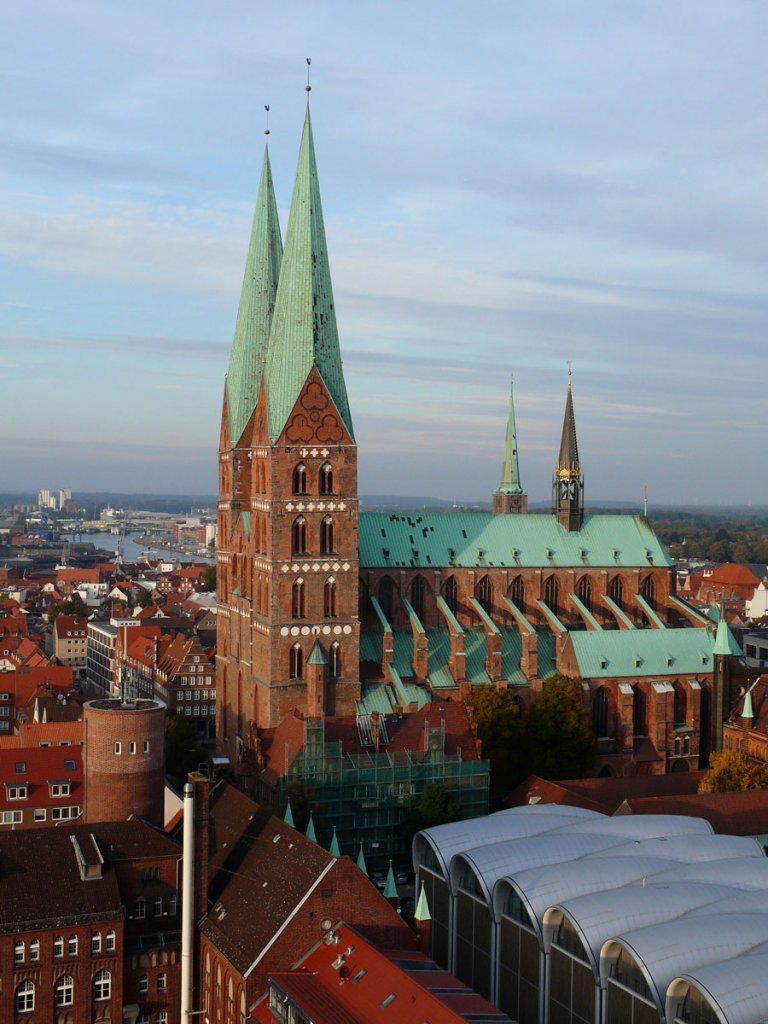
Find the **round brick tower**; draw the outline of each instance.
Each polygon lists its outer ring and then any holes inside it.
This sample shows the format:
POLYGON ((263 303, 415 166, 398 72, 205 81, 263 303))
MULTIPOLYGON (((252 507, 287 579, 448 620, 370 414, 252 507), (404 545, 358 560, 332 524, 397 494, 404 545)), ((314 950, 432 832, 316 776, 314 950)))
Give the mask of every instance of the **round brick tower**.
POLYGON ((162 827, 164 814, 164 762, 165 704, 155 700, 123 701, 116 698, 91 700, 84 705, 85 737, 85 822, 124 820, 133 812, 162 827))

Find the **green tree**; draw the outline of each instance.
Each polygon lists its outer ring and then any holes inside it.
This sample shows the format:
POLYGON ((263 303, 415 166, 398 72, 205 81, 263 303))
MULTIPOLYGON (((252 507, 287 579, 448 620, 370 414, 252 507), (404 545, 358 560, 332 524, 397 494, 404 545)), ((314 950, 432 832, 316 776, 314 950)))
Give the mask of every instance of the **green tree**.
POLYGON ((59 614, 82 616, 87 615, 87 610, 80 597, 72 597, 72 598, 59 602, 51 606, 48 611, 48 621, 53 623, 59 614))
POLYGON ((208 765, 210 758, 207 750, 200 745, 195 736, 194 725, 190 720, 169 710, 166 715, 165 760, 166 774, 170 777, 177 789, 182 789, 189 772, 198 770, 201 765, 208 765))
POLYGON ((518 784, 524 776, 525 740, 525 725, 521 710, 512 689, 498 689, 492 686, 480 686, 473 689, 471 699, 474 719, 478 729, 478 737, 482 742, 482 755, 490 761, 491 786, 494 793, 503 795, 518 784))
POLYGON ((140 586, 137 589, 135 596, 135 605, 142 608, 146 608, 152 604, 152 599, 151 592, 144 587, 140 586))
POLYGON ((300 832, 305 833, 307 828, 310 812, 312 812, 313 822, 319 843, 326 832, 324 822, 324 808, 319 804, 317 791, 298 776, 294 776, 287 784, 286 793, 291 805, 295 828, 300 832))
POLYGON ((597 751, 597 740, 591 729, 583 701, 581 681, 555 673, 544 681, 542 692, 534 702, 527 716, 527 771, 548 779, 563 779, 579 777, 592 768, 597 751))
POLYGON ((739 752, 724 750, 710 754, 710 769, 706 774, 702 782, 703 788, 712 793, 743 791, 768 788, 768 765, 752 763, 739 752))
POLYGON ((206 567, 203 574, 203 584, 205 591, 212 592, 216 590, 217 580, 216 569, 216 565, 214 564, 206 567))
POLYGON ((415 833, 423 829, 460 820, 462 816, 461 807, 440 783, 434 782, 426 785, 421 793, 409 807, 404 816, 401 828, 406 842, 409 847, 415 833))

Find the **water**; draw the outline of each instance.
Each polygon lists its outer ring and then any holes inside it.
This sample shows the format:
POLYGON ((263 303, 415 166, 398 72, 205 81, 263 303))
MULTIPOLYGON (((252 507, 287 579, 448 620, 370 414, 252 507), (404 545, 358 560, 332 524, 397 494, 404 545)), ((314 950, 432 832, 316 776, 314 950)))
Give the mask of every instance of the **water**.
MULTIPOLYGON (((123 558, 125 562, 139 562, 143 553, 151 552, 151 558, 165 558, 176 562, 187 563, 193 562, 200 563, 215 564, 215 557, 209 557, 194 555, 188 553, 171 551, 166 548, 159 548, 151 547, 145 542, 137 541, 138 533, 127 534, 123 539, 123 558)), ((91 542, 100 549, 116 553, 118 541, 118 537, 110 533, 84 533, 76 540, 85 543, 91 542)))

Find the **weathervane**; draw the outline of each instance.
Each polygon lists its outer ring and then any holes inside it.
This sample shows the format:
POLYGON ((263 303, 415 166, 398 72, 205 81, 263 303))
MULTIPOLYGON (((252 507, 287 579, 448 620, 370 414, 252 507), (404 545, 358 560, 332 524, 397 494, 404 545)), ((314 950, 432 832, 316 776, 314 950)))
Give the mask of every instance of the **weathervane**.
POLYGON ((568 380, 570 386, 572 375, 572 366, 573 360, 571 359, 566 360, 568 368, 568 380))
POLYGON ((269 136, 270 132, 269 125, 269 117, 270 105, 268 104, 264 106, 266 113, 266 126, 264 132, 265 136, 269 136))
POLYGON ((310 74, 311 58, 307 57, 306 59, 307 69, 307 85, 305 86, 305 90, 308 94, 312 88, 310 82, 310 74))

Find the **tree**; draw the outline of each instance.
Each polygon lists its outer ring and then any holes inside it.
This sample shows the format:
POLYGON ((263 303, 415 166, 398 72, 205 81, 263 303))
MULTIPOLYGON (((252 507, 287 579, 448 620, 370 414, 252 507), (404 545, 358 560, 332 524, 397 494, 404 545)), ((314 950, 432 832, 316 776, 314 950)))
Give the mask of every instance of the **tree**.
POLYGON ((188 719, 168 710, 166 717, 165 766, 166 773, 172 780, 177 789, 182 789, 189 772, 195 771, 209 762, 209 753, 196 741, 193 723, 188 719))
POLYGON ((584 705, 581 681, 555 673, 544 681, 542 692, 532 706, 527 717, 528 771, 547 779, 567 779, 581 776, 592 767, 597 751, 597 740, 591 729, 584 705))
POLYGON ((492 686, 478 686, 473 689, 471 700, 474 720, 478 729, 478 738, 483 742, 482 755, 490 761, 491 786, 494 790, 507 792, 518 784, 524 777, 525 725, 521 710, 514 693, 511 689, 497 689, 492 686))
POLYGON ((321 845, 326 833, 324 818, 325 808, 319 804, 317 791, 297 775, 290 779, 286 788, 286 794, 290 802, 295 827, 299 832, 306 833, 311 811, 316 834, 321 845))
POLYGON ((81 599, 77 596, 57 603, 51 606, 48 611, 48 622, 53 623, 59 614, 82 616, 87 615, 87 610, 81 599))
POLYGON ((203 582, 204 590, 208 592, 212 592, 216 590, 217 580, 216 569, 216 565, 214 564, 206 567, 203 573, 203 582))
POLYGON ((445 789, 440 783, 434 782, 426 785, 420 794, 407 810, 402 823, 402 833, 409 847, 415 833, 423 829, 460 820, 462 816, 461 807, 445 789))
POLYGON ((152 604, 152 599, 151 592, 144 587, 138 586, 135 595, 135 605, 142 608, 146 608, 152 604))
POLYGON ((710 768, 702 781, 702 787, 712 793, 743 791, 768 788, 768 765, 753 763, 736 751, 723 751, 710 754, 710 768))

